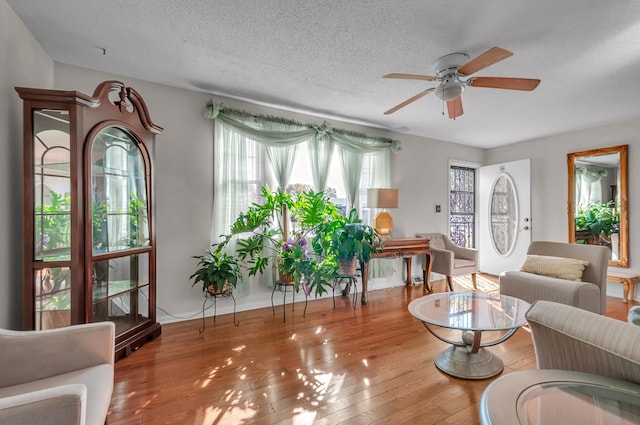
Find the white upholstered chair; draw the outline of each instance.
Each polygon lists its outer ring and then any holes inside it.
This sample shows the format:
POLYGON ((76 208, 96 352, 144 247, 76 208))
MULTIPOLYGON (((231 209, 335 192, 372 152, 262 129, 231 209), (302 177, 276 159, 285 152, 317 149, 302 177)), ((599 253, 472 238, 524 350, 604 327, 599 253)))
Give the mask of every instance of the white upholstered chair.
POLYGON ((606 304, 606 276, 610 252, 608 248, 604 246, 542 241, 535 241, 530 244, 527 254, 532 255, 566 258, 582 260, 588 263, 584 268, 580 282, 521 271, 508 271, 501 273, 499 279, 500 293, 522 299, 530 303, 539 300, 553 301, 573 306, 601 314, 605 314, 606 304))
MULTIPOLYGON (((539 398, 535 413, 539 418, 539 423, 567 424, 572 423, 590 424, 594 423, 621 424, 635 423, 632 419, 624 422, 618 414, 632 416, 637 420, 640 410, 637 399, 640 392, 640 327, 568 305, 547 301, 536 301, 526 314, 533 341, 538 370, 523 370, 504 375, 493 382, 486 388, 480 402, 480 423, 496 425, 516 423, 513 417, 516 410, 515 398, 520 404, 527 397, 524 393, 534 387, 560 381, 567 389, 569 380, 589 382, 590 389, 601 384, 599 397, 585 397, 584 392, 580 403, 571 403, 560 391, 553 397, 539 398), (624 388, 627 400, 626 407, 607 397, 616 388, 624 388), (609 420, 600 418, 588 401, 594 399, 604 410, 615 415, 605 415, 609 420), (635 401, 629 401, 630 394, 635 394, 635 401)), ((578 398, 582 393, 576 392, 578 398)))
MULTIPOLYGON (((446 276, 447 285, 449 290, 453 291, 452 276, 471 275, 473 285, 474 289, 477 289, 476 275, 478 270, 478 253, 477 249, 462 248, 455 245, 447 236, 440 233, 417 233, 416 237, 430 239, 429 246, 432 252, 431 265, 431 271, 446 276)), ((425 255, 425 259, 422 263, 423 269, 429 266, 425 255)))
POLYGON ((101 425, 105 424, 114 384, 114 355, 115 327, 112 322, 101 322, 40 331, 13 331, 0 329, 0 424, 9 425, 35 424, 42 425, 76 424, 101 425))

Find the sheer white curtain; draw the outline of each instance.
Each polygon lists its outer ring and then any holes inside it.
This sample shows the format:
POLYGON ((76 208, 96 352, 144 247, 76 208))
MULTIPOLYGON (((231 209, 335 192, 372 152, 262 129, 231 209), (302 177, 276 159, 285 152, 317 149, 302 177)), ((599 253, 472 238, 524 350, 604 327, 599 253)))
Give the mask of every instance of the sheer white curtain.
POLYGON ((255 142, 242 135, 220 120, 216 120, 214 130, 214 167, 213 210, 211 238, 212 243, 220 242, 220 235, 228 234, 232 221, 249 205, 247 164, 248 152, 251 148, 256 149, 255 142))
POLYGON ((326 187, 328 175, 334 149, 334 142, 325 134, 320 133, 313 136, 308 142, 308 149, 310 162, 310 166, 313 180, 313 190, 316 192, 324 191, 326 187))
POLYGON ((341 147, 340 151, 342 175, 346 193, 347 203, 347 213, 353 208, 358 208, 359 204, 358 193, 359 195, 360 182, 362 167, 363 153, 349 150, 341 147))
POLYGON ((592 203, 602 203, 603 198, 602 193, 602 179, 607 176, 607 169, 595 168, 580 167, 576 169, 576 204, 579 208, 583 208, 592 203))
MULTIPOLYGON (((366 154, 363 159, 363 170, 369 170, 363 176, 360 188, 360 199, 361 205, 366 205, 366 188, 386 188, 391 187, 390 176, 390 152, 383 152, 375 154, 366 154)), ((388 277, 393 275, 393 259, 372 259, 369 263, 369 276, 373 278, 388 277)), ((371 214, 375 214, 377 211, 370 210, 369 218, 372 218, 371 214)))

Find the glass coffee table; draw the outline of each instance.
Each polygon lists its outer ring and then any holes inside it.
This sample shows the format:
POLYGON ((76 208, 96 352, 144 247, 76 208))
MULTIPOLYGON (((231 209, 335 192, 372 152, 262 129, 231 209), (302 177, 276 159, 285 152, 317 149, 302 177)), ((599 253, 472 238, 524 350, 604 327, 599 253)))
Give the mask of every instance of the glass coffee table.
POLYGON ((435 356, 435 365, 442 371, 454 377, 466 379, 485 379, 499 374, 503 369, 503 364, 500 358, 484 348, 504 342, 526 323, 525 314, 531 304, 514 297, 476 292, 449 292, 431 294, 414 300, 408 305, 409 312, 423 323, 426 329, 439 339, 452 345, 435 356), (482 334, 489 331, 497 332, 498 336, 487 341, 482 341, 482 334), (454 339, 444 334, 452 334, 445 329, 461 330, 460 339, 454 339))

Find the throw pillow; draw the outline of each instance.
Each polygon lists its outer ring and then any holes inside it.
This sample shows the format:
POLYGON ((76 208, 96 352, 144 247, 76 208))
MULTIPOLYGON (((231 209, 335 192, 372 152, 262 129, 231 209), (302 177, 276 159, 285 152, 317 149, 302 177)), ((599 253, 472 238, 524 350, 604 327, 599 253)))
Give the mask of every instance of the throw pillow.
POLYGON ((575 281, 581 281, 584 269, 589 263, 586 261, 570 258, 536 255, 528 255, 520 271, 522 271, 545 276, 575 281))

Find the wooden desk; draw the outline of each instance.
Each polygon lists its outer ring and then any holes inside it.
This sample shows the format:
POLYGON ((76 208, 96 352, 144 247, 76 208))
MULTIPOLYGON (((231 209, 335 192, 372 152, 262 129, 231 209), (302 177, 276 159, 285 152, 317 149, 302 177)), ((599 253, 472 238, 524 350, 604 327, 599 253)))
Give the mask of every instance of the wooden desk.
MULTIPOLYGON (((398 238, 384 240, 382 251, 372 254, 371 258, 396 258, 401 257, 406 260, 406 266, 407 278, 406 283, 408 287, 413 284, 411 273, 412 269, 412 256, 425 254, 427 256, 426 260, 428 265, 425 271, 423 268, 423 293, 432 292, 429 283, 431 268, 431 251, 429 247, 429 240, 425 238, 398 238)), ((362 274, 362 294, 361 301, 362 305, 366 305, 368 301, 368 263, 361 264, 362 274)))

